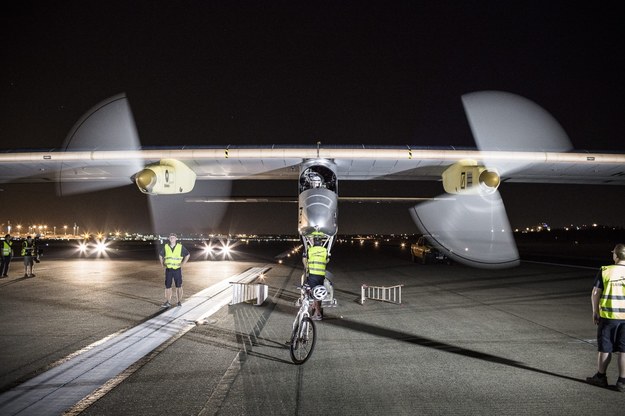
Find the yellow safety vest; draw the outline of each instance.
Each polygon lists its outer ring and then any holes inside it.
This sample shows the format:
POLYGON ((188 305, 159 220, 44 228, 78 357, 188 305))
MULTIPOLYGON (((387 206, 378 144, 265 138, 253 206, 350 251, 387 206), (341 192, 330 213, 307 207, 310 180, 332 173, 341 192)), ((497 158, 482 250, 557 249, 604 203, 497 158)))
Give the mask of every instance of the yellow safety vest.
POLYGON ((308 249, 308 261, 307 261, 309 273, 316 275, 325 276, 326 272, 327 256, 327 251, 324 247, 318 246, 313 246, 308 249))
POLYGON ((12 242, 7 242, 6 240, 4 241, 3 242, 3 255, 6 256, 10 256, 12 253, 12 242))
POLYGON ((165 254, 164 261, 166 268, 175 269, 180 269, 183 258, 182 255, 182 245, 179 243, 177 243, 173 250, 169 244, 166 245, 164 250, 165 254))
POLYGON ((625 320, 625 266, 617 265, 601 266, 602 277, 604 288, 599 302, 600 316, 607 319, 625 320))
POLYGON ((22 256, 33 256, 34 254, 34 250, 35 246, 34 241, 29 244, 27 240, 23 242, 21 253, 22 256))

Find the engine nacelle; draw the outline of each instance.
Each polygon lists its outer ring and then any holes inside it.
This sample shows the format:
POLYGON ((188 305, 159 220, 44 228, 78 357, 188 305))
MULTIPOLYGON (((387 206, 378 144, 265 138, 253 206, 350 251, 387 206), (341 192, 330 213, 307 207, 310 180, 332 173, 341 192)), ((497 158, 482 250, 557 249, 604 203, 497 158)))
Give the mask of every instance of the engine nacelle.
POLYGON ((450 194, 476 194, 485 195, 494 193, 497 189, 500 183, 500 177, 497 170, 480 165, 475 160, 462 160, 446 168, 442 175, 444 190, 450 194))
POLYGON ((196 178, 195 172, 182 162, 174 159, 163 159, 157 163, 149 165, 132 177, 133 180, 141 192, 152 195, 161 195, 187 193, 193 189, 196 178))

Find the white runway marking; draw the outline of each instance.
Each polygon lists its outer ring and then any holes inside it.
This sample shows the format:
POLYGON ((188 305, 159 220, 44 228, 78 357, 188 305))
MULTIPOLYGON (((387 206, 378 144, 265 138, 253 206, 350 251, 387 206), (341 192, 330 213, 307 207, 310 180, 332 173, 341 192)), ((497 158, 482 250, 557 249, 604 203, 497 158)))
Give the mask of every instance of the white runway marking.
POLYGON ((173 307, 152 319, 124 332, 98 343, 47 371, 0 395, 0 415, 59 415, 119 374, 171 338, 196 322, 213 314, 229 303, 232 297, 231 281, 236 281, 251 275, 264 273, 269 268, 257 267, 248 270, 238 275, 229 277, 187 299, 181 307, 173 307))

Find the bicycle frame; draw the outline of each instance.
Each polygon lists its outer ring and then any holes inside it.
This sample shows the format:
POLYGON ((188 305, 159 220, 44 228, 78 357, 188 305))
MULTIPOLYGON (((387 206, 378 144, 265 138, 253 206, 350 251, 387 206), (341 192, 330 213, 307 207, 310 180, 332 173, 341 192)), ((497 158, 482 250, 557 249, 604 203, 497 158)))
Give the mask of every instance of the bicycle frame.
POLYGON ((315 325, 310 316, 310 310, 312 306, 313 299, 308 285, 304 285, 300 287, 301 292, 301 296, 298 302, 300 307, 293 323, 290 344, 290 352, 292 360, 296 364, 302 364, 311 356, 316 340, 316 336, 315 325))
POLYGON ((296 304, 300 306, 293 325, 294 330, 297 324, 301 322, 303 318, 311 316, 310 311, 312 307, 313 299, 311 298, 310 289, 307 285, 303 285, 300 289, 301 291, 301 295, 296 304))

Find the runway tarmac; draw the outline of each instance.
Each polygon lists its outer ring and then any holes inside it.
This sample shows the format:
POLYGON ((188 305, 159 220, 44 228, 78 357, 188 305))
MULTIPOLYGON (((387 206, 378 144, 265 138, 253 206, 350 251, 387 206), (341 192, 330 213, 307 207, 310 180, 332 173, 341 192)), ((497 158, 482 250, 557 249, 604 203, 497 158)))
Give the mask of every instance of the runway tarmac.
MULTIPOLYGON (((483 415, 584 415, 602 412, 620 414, 625 404, 625 393, 589 386, 583 379, 595 372, 595 328, 591 321, 590 292, 596 269, 523 262, 519 268, 504 270, 479 270, 457 265, 415 265, 400 247, 339 245, 335 248, 329 268, 333 275, 338 307, 325 309, 325 319, 318 324, 318 342, 310 360, 300 367, 292 364, 286 344, 295 313, 296 288, 302 271, 299 259, 290 257, 282 264, 275 263, 275 256, 292 247, 291 243, 241 246, 231 261, 206 261, 196 249, 184 272, 185 304, 190 306, 194 295, 253 267, 271 267, 265 278, 270 294, 262 306, 245 303, 220 307, 215 313, 177 333, 94 394, 67 407, 68 414, 99 415, 127 414, 138 415, 242 415, 261 414, 284 415, 314 414, 483 415), (360 304, 361 285, 378 286, 403 285, 401 305, 369 299, 360 304)), ((93 349, 97 345, 162 316, 163 274, 152 247, 139 253, 119 252, 109 259, 64 259, 52 254, 35 267, 36 278, 21 278, 21 263, 13 262, 9 278, 0 280, 0 350, 0 402, 17 389, 23 397, 47 387, 45 383, 28 391, 24 384, 93 349)), ((35 415, 33 408, 9 414, 6 401, 0 408, 0 414, 35 415)), ((612 385, 616 379, 616 361, 607 374, 612 385)))

